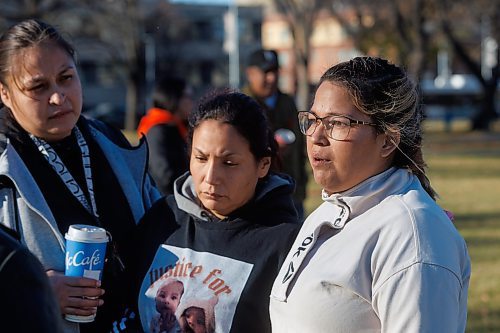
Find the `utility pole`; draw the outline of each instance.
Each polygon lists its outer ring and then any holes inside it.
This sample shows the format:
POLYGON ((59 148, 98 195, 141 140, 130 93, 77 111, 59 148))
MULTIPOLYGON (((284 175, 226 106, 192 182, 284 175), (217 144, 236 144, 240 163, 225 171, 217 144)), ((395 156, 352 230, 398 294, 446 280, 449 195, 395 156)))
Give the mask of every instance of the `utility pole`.
POLYGON ((239 53, 239 42, 238 19, 238 7, 237 0, 229 0, 228 6, 228 10, 224 16, 224 29, 225 33, 224 44, 224 50, 228 53, 229 57, 229 83, 232 88, 238 89, 240 82, 239 53))
POLYGON ((483 78, 489 80, 492 76, 492 70, 497 64, 498 43, 491 35, 491 25, 490 18, 485 15, 481 21, 481 71, 483 78))
POLYGON ((154 36, 146 33, 144 33, 143 37, 145 48, 145 73, 146 99, 146 110, 152 107, 151 93, 155 83, 156 77, 156 48, 154 36))

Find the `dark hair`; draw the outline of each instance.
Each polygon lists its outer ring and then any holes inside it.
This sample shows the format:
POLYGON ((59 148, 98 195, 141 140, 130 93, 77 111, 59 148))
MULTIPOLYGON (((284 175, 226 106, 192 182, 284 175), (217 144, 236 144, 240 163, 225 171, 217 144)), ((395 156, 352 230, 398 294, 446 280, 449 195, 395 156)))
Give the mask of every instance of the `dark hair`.
POLYGON ((152 96, 153 102, 153 106, 159 108, 167 110, 174 113, 176 112, 179 106, 179 101, 183 96, 187 87, 186 81, 178 77, 164 76, 158 80, 155 86, 152 96))
POLYGON ((75 62, 75 51, 71 44, 65 40, 57 30, 51 25, 35 19, 29 19, 20 22, 10 27, 0 38, 0 82, 7 87, 7 76, 12 73, 12 70, 18 67, 13 64, 13 60, 23 49, 35 46, 49 41, 53 42, 67 52, 67 53, 75 62))
POLYGON ((254 99, 242 93, 227 89, 213 91, 202 97, 199 107, 190 114, 189 120, 190 128, 188 138, 189 147, 191 148, 193 135, 194 131, 203 121, 211 119, 220 121, 234 126, 240 135, 248 141, 251 152, 257 161, 265 157, 271 157, 271 169, 276 171, 279 167, 278 152, 278 146, 271 129, 264 110, 254 99))
POLYGON ((337 64, 326 71, 321 78, 318 86, 325 81, 338 85, 346 89, 357 109, 371 117, 373 122, 377 123, 377 129, 380 133, 397 134, 401 137, 393 162, 394 166, 408 169, 419 178, 422 185, 431 197, 435 199, 436 193, 430 184, 424 170, 426 166, 422 152, 422 128, 421 124, 424 116, 416 86, 411 80, 403 69, 381 58, 369 57, 357 57, 349 61, 337 64))

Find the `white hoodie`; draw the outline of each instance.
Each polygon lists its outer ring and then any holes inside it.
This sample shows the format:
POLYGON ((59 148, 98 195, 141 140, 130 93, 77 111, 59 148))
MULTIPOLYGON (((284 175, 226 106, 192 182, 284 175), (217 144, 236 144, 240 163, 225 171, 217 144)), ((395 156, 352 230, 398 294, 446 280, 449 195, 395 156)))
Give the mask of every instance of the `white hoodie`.
POLYGON ((324 202, 307 218, 274 283, 271 295, 270 309, 273 332, 464 332, 466 323, 468 286, 470 275, 470 261, 465 243, 446 214, 422 188, 417 178, 406 170, 392 168, 367 180, 346 192, 329 196, 323 193, 324 202))

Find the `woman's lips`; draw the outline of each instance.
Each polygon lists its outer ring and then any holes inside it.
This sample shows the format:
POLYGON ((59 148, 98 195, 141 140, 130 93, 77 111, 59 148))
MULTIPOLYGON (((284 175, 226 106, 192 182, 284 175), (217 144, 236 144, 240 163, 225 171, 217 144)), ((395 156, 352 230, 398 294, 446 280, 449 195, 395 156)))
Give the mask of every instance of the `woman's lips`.
POLYGON ((322 166, 327 164, 331 162, 331 160, 320 156, 313 156, 313 159, 312 157, 311 161, 312 166, 322 166))
POLYGON ((223 197, 224 196, 215 193, 205 192, 203 192, 203 194, 206 198, 214 200, 216 200, 223 197))
POLYGON ((72 113, 72 111, 70 110, 65 110, 63 111, 57 111, 48 118, 51 119, 51 120, 61 118, 67 115, 72 113))

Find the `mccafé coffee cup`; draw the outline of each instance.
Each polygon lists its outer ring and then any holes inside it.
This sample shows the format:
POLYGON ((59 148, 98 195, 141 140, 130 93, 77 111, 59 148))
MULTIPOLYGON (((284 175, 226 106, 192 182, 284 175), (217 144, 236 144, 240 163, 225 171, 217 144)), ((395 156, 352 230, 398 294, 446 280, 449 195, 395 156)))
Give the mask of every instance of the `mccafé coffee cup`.
MULTIPOLYGON (((102 277, 102 272, 104 265, 106 250, 106 246, 109 240, 106 230, 102 228, 88 225, 79 225, 71 225, 65 236, 66 240, 65 275, 69 276, 84 277, 95 279, 100 281, 102 277)), ((95 314, 90 316, 65 315, 66 320, 74 322, 92 322, 95 318, 95 314)))

